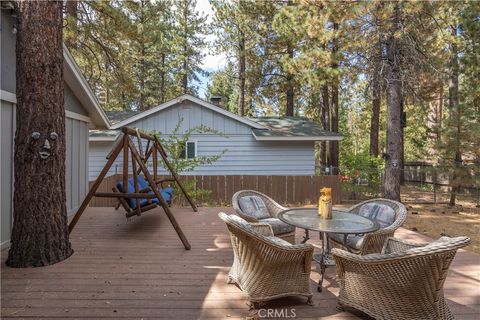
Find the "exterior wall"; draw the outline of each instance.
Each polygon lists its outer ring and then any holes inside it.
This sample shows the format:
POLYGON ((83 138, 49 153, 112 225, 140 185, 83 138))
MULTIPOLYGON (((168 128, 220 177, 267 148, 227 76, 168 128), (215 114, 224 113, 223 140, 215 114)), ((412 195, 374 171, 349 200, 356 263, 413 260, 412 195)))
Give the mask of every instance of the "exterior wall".
POLYGON ((66 163, 66 171, 65 175, 67 204, 67 211, 69 215, 75 213, 86 195, 88 191, 88 123, 74 119, 66 118, 66 163))
POLYGON ((73 92, 68 85, 65 84, 64 89, 64 101, 65 109, 81 115, 88 116, 88 112, 84 109, 81 103, 74 94, 73 92))
MULTIPOLYGON (((224 134, 192 134, 189 139, 197 143, 197 156, 211 156, 218 155, 225 151, 221 158, 214 164, 197 167, 194 171, 183 173, 187 175, 314 175, 314 142, 307 142, 256 141, 251 132, 251 128, 246 125, 186 100, 181 105, 173 106, 132 123, 128 126, 139 128, 146 131, 156 130, 162 133, 164 138, 172 132, 181 119, 183 119, 179 133, 183 133, 190 128, 202 125, 212 128, 224 134)), ((89 167, 89 181, 95 180, 107 161, 105 157, 113 147, 114 142, 92 142, 90 144, 89 167)), ((122 172, 122 158, 120 155, 106 176, 122 172)), ((159 172, 163 174, 167 172, 159 172)))
POLYGON ((0 100, 0 146, 1 150, 0 165, 0 178, 1 188, 0 192, 1 228, 1 247, 4 247, 9 241, 11 233, 12 220, 13 182, 13 146, 15 127, 15 109, 13 103, 2 100, 0 100))
POLYGON ((0 89, 8 92, 15 93, 16 91, 16 80, 15 74, 16 70, 15 47, 16 41, 15 36, 12 32, 14 22, 14 18, 6 14, 5 10, 1 10, 1 38, 1 61, 0 84, 0 89))

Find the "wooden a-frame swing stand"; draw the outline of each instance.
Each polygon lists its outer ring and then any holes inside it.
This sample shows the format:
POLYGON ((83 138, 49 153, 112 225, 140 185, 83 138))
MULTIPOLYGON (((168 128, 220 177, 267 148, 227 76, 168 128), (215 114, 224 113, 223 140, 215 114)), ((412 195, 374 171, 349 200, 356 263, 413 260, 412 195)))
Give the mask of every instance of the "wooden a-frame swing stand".
POLYGON ((139 199, 158 199, 159 204, 164 210, 166 214, 186 249, 189 250, 191 247, 182 230, 172 213, 167 203, 160 193, 158 187, 159 183, 167 181, 175 181, 194 211, 197 211, 197 207, 186 191, 177 174, 168 160, 167 155, 159 139, 155 136, 149 135, 124 126, 121 130, 124 135, 118 140, 111 152, 106 157, 108 161, 92 186, 69 225, 69 232, 71 232, 91 200, 93 196, 98 197, 117 198, 119 202, 127 211, 126 217, 134 215, 141 215, 141 213, 157 207, 157 205, 151 203, 141 207, 139 199), (96 192, 111 167, 123 150, 122 192, 118 192, 118 189, 114 188, 113 192, 96 192), (159 154, 172 177, 168 179, 159 180, 157 172, 158 166, 158 156, 159 154), (134 193, 128 192, 129 166, 129 158, 131 154, 131 163, 134 186, 135 190, 134 193), (139 172, 143 174, 149 186, 148 190, 139 190, 138 178, 139 172), (149 172, 146 163, 150 157, 152 157, 153 167, 153 177, 149 172), (126 199, 136 198, 136 208, 130 208, 126 199), (137 137, 139 152, 131 139, 130 136, 137 137), (147 141, 145 154, 143 151, 142 139, 147 141))

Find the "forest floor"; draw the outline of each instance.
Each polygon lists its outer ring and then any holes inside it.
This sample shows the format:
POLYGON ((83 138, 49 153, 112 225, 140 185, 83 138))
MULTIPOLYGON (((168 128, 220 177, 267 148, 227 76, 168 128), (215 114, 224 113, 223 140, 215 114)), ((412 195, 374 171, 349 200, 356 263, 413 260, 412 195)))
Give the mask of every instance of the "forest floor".
MULTIPOLYGON (((453 237, 462 235, 470 237, 473 242, 465 249, 480 254, 480 207, 477 207, 477 201, 471 197, 467 198, 463 196, 457 197, 457 205, 452 207, 448 206, 449 193, 437 193, 437 203, 433 203, 433 192, 411 187, 402 187, 402 202, 407 206, 408 212, 407 220, 403 225, 404 228, 423 234, 431 238, 436 239, 444 235, 453 237)), ((340 205, 343 208, 348 208, 356 202, 349 201, 340 205)))
POLYGON ((408 215, 407 219, 403 227, 426 235, 435 239, 441 236, 446 235, 451 237, 465 235, 471 238, 472 242, 466 249, 480 254, 480 208, 476 207, 475 203, 459 200, 456 206, 451 207, 447 204, 434 204, 412 203, 407 203, 408 215))

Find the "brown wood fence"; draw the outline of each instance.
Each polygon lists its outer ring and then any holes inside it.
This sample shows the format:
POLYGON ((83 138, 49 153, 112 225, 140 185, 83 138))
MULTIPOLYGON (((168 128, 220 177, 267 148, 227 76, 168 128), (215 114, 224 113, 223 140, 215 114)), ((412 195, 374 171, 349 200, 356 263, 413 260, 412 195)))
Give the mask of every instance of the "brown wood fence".
MULTIPOLYGON (((323 187, 332 187, 333 199, 334 204, 340 203, 341 198, 340 189, 340 181, 339 176, 335 175, 329 176, 263 176, 241 175, 221 175, 217 176, 180 176, 181 180, 188 184, 188 181, 196 180, 195 187, 212 191, 209 199, 201 199, 196 201, 222 206, 223 205, 231 205, 231 198, 236 191, 244 189, 249 189, 256 190, 270 196, 281 204, 300 205, 317 203, 319 195, 319 189, 323 187)), ((117 182, 121 180, 121 175, 114 175, 104 179, 98 191, 101 192, 110 192, 112 188, 117 182)), ((102 198, 94 198, 89 205, 98 207, 107 206, 114 206, 116 203, 116 199, 102 198)), ((173 204, 180 205, 185 205, 183 199, 175 199, 173 204)), ((194 189, 192 196, 196 197, 194 189)), ((90 186, 94 183, 90 181, 90 186)))

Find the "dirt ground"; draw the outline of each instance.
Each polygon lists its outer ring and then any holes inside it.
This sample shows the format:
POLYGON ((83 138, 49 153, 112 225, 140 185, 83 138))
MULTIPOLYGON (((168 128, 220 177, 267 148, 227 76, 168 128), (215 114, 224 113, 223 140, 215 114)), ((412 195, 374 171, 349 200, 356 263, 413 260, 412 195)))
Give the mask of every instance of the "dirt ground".
MULTIPOLYGON (((471 238, 472 243, 464 249, 480 254, 480 209, 473 198, 467 199, 459 199, 456 206, 450 207, 447 203, 449 194, 439 194, 437 200, 442 202, 434 204, 430 193, 423 193, 422 191, 409 188, 402 188, 402 202, 407 206, 408 212, 407 219, 403 227, 413 231, 421 233, 435 239, 445 235, 453 237, 465 235, 471 238)), ((350 202, 348 203, 342 203, 341 207, 347 208, 354 204, 350 202)))
POLYGON ((471 238, 472 242, 466 249, 480 254, 480 208, 477 208, 474 203, 459 200, 457 206, 451 207, 446 204, 430 204, 406 203, 408 210, 408 216, 406 221, 404 227, 413 231, 419 232, 435 239, 443 235, 453 236, 458 236, 465 235, 471 238))

